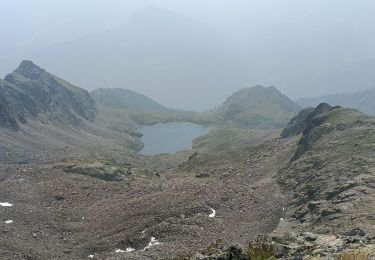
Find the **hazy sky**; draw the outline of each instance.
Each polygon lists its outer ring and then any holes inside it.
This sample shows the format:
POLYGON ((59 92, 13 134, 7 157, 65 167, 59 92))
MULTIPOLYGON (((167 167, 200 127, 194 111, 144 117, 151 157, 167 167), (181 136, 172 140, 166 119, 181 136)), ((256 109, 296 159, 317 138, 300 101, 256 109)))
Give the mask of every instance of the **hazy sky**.
POLYGON ((229 94, 241 88, 258 84, 273 85, 292 98, 321 95, 342 92, 349 92, 375 87, 375 12, 375 1, 367 0, 215 0, 68 0, 61 1, 40 0, 0 0, 0 32, 2 36, 0 43, 0 72, 2 76, 12 71, 22 59, 30 59, 47 70, 79 86, 90 89, 101 87, 124 87, 143 93, 166 105, 197 110, 205 110, 223 101, 229 94))

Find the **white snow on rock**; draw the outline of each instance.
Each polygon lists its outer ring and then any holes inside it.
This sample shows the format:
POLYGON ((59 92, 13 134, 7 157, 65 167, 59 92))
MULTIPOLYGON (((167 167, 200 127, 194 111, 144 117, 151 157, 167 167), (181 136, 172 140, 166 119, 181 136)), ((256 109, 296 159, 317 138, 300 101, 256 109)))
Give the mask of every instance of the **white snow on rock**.
POLYGON ((151 237, 151 241, 150 242, 142 251, 144 251, 156 245, 162 244, 161 243, 157 241, 155 237, 151 237))
POLYGON ((128 247, 127 249, 126 247, 126 252, 129 252, 127 253, 135 251, 135 249, 130 247, 128 247))
POLYGON ((12 204, 11 204, 8 202, 0 202, 0 206, 5 207, 10 207, 14 205, 12 204))
POLYGON ((210 218, 214 218, 216 215, 216 211, 212 208, 210 208, 212 212, 209 216, 210 218))
POLYGON ((125 251, 121 249, 116 249, 115 252, 118 253, 126 253, 124 252, 129 253, 135 251, 135 249, 131 247, 127 247, 125 251))
POLYGON ((6 219, 5 224, 12 224, 13 222, 13 220, 7 220, 6 219))
POLYGON ((89 255, 88 258, 90 258, 90 259, 94 258, 94 255, 89 255))

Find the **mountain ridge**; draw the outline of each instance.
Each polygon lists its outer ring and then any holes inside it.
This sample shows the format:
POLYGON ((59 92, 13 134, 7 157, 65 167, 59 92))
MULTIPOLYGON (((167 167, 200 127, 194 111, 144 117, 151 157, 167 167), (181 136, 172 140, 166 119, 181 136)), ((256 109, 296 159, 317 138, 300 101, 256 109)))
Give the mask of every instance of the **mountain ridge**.
POLYGON ((109 107, 127 109, 135 109, 147 112, 167 112, 172 110, 158 103, 152 99, 146 96, 134 91, 122 88, 100 88, 89 92, 92 96, 97 102, 109 107))

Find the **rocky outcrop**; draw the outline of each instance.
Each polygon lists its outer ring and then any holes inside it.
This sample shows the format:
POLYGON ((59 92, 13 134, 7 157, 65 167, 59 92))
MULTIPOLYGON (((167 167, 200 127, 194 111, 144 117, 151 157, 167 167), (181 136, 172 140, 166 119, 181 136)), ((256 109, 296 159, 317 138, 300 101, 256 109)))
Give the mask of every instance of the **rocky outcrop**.
POLYGON ((67 173, 76 174, 80 174, 107 181, 119 181, 124 180, 126 176, 130 175, 132 173, 132 169, 128 166, 122 166, 118 164, 113 162, 101 161, 91 161, 74 160, 70 161, 62 162, 54 167, 67 173))
POLYGON ((214 243, 208 248, 190 258, 186 258, 186 260, 241 260, 264 259, 283 259, 287 260, 306 259, 369 259, 375 255, 375 248, 374 246, 375 238, 364 235, 362 230, 358 229, 353 229, 346 235, 341 236, 333 234, 318 234, 310 232, 295 233, 291 232, 269 236, 261 236, 254 240, 250 241, 248 247, 242 248, 237 245, 226 247, 221 246, 218 242, 214 243))
POLYGON ((62 122, 78 127, 81 119, 85 120, 94 121, 97 111, 95 102, 91 97, 87 91, 76 87, 65 81, 50 74, 30 61, 23 61, 17 69, 12 73, 6 76, 5 79, 0 81, 0 98, 2 108, 0 114, 0 126, 13 130, 18 130, 20 123, 25 123, 28 118, 33 119, 38 118, 45 121, 62 122))
POLYGON ((292 136, 302 132, 295 153, 287 167, 280 169, 277 177, 279 182, 286 192, 291 192, 293 198, 290 202, 289 217, 295 220, 307 228, 322 232, 345 233, 349 227, 356 228, 357 223, 363 230, 375 233, 375 229, 372 223, 371 213, 375 208, 372 198, 375 194, 373 183, 375 162, 373 158, 373 146, 375 142, 374 119, 356 110, 339 107, 332 107, 326 104, 322 104, 306 115, 296 117, 283 132, 284 136, 292 136))
POLYGON ((301 134, 306 130, 312 127, 313 120, 321 115, 325 112, 329 111, 334 108, 329 105, 325 103, 321 104, 315 108, 306 108, 300 111, 297 116, 292 119, 284 129, 280 136, 283 138, 289 138, 301 134))
POLYGON ((281 135, 283 137, 293 136, 298 134, 303 133, 303 135, 299 142, 298 148, 292 160, 296 160, 303 154, 310 149, 313 144, 319 139, 326 134, 333 130, 330 123, 322 124, 326 119, 330 115, 326 114, 334 108, 327 104, 323 103, 313 109, 306 109, 301 112, 297 117, 293 119, 283 131, 281 135))

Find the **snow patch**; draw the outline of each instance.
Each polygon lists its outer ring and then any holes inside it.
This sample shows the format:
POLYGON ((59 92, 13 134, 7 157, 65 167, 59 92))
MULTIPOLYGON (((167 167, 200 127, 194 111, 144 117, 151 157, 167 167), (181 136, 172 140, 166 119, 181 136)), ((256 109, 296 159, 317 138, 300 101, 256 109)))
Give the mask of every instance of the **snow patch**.
POLYGON ((5 224, 12 224, 13 222, 13 220, 7 220, 6 219, 5 224))
POLYGON ((93 255, 89 255, 88 258, 92 259, 92 258, 96 257, 93 255))
POLYGON ((162 244, 161 243, 157 241, 155 237, 151 237, 151 241, 150 242, 142 251, 144 251, 156 245, 162 244))
POLYGON ((212 212, 209 216, 210 218, 214 218, 216 215, 216 211, 212 208, 210 208, 212 212))
POLYGON ((11 207, 14 205, 9 203, 10 202, 0 202, 0 206, 5 207, 11 207))
POLYGON ((126 253, 124 252, 128 253, 136 251, 135 250, 135 249, 131 247, 127 247, 125 251, 121 249, 116 249, 115 252, 118 253, 126 253))

